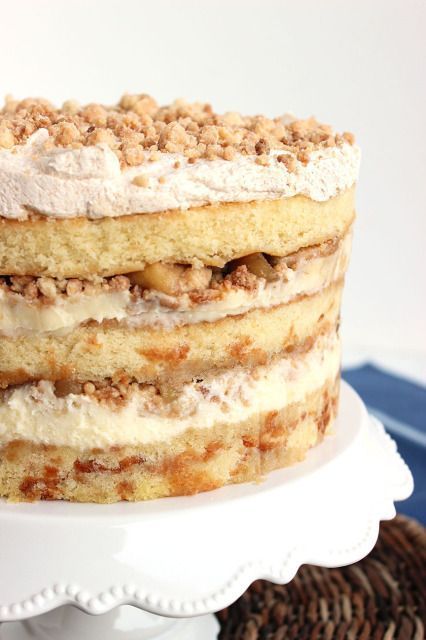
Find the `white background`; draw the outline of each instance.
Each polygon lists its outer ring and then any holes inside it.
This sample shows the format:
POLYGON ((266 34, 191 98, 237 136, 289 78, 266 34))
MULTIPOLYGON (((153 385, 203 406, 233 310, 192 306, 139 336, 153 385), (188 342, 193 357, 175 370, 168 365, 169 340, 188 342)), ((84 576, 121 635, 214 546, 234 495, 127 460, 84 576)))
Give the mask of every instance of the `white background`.
POLYGON ((426 18, 425 0, 181 0, 12 0, 0 0, 0 94, 10 93, 19 98, 39 94, 59 102, 71 97, 86 101, 115 102, 122 92, 148 92, 164 103, 178 97, 212 102, 217 109, 277 115, 289 110, 302 117, 312 115, 341 129, 354 131, 364 153, 358 193, 358 217, 352 264, 347 280, 343 318, 346 354, 377 355, 390 361, 395 357, 418 371, 426 356, 426 18))

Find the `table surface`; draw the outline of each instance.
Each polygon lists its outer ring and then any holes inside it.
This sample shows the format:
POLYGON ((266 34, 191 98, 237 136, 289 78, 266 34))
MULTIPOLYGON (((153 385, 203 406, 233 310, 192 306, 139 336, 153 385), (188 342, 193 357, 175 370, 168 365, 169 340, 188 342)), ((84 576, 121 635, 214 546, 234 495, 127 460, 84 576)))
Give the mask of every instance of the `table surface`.
POLYGON ((358 353, 348 353, 344 359, 343 376, 356 390, 363 399, 371 413, 379 418, 397 443, 399 451, 409 466, 414 476, 415 487, 413 495, 409 499, 396 504, 398 512, 412 517, 426 525, 426 355, 419 354, 377 353, 360 349, 358 353))

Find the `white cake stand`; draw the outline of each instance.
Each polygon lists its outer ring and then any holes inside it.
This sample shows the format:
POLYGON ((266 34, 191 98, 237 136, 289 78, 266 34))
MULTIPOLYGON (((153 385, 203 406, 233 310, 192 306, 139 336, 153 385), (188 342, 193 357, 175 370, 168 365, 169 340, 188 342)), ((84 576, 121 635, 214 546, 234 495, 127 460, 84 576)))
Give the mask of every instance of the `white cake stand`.
POLYGON ((303 563, 331 567, 354 563, 369 553, 376 542, 380 521, 395 516, 394 501, 407 498, 414 488, 411 473, 397 452, 395 444, 376 419, 369 417, 361 400, 349 386, 343 383, 339 416, 333 434, 309 453, 305 461, 293 467, 272 473, 263 483, 232 486, 191 497, 174 498, 134 504, 96 505, 53 502, 15 505, 0 502, 0 622, 0 639, 9 640, 130 640, 154 638, 165 640, 209 640, 217 637, 218 625, 211 613, 234 602, 255 579, 265 578, 281 584, 289 582, 303 563))

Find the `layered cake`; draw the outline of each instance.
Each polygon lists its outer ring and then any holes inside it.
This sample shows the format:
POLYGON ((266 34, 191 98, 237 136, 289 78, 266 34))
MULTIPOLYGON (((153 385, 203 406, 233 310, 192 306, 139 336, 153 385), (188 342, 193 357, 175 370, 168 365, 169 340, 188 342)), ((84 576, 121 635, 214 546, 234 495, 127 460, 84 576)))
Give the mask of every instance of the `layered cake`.
POLYGON ((44 99, 6 100, 0 119, 0 495, 14 501, 44 499, 108 502, 190 494, 244 481, 257 480, 273 469, 299 461, 332 428, 339 394, 340 349, 338 332, 340 300, 350 249, 359 153, 351 133, 339 134, 314 119, 216 114, 208 104, 177 102, 163 108, 147 95, 125 95, 115 107, 69 101, 58 109, 44 99))

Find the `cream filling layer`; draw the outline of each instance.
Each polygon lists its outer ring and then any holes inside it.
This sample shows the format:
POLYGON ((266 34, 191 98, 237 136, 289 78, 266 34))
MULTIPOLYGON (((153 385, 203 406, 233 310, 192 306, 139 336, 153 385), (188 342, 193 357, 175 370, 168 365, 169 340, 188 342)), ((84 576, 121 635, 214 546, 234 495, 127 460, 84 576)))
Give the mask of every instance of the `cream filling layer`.
POLYGON ((62 398, 55 397, 53 383, 45 381, 36 385, 23 385, 8 391, 0 405, 0 445, 15 440, 23 440, 43 444, 75 447, 81 450, 94 447, 105 448, 120 445, 139 445, 158 442, 166 442, 189 429, 207 429, 219 423, 237 423, 263 412, 282 409, 293 403, 303 401, 306 396, 337 376, 340 365, 340 345, 338 336, 334 333, 320 337, 309 351, 303 354, 283 358, 271 364, 258 367, 254 370, 231 370, 201 382, 194 381, 185 385, 176 402, 180 415, 170 416, 170 406, 153 404, 146 389, 135 391, 125 405, 114 408, 109 404, 99 402, 87 395, 70 394, 62 398))
POLYGON ((213 322, 227 316, 239 315, 256 308, 267 308, 287 303, 299 295, 310 295, 324 288, 344 275, 348 264, 351 244, 351 234, 347 233, 334 253, 330 255, 301 260, 296 270, 288 269, 278 281, 270 282, 260 278, 258 288, 253 291, 235 288, 225 292, 220 299, 194 305, 187 294, 176 298, 154 291, 149 293, 148 297, 133 300, 129 291, 100 292, 92 295, 60 296, 53 302, 48 304, 35 304, 16 294, 7 293, 0 289, 0 333, 10 336, 44 332, 61 332, 70 331, 85 321, 94 320, 100 323, 105 320, 113 319, 126 323, 129 327, 150 326, 160 326, 165 328, 201 322, 213 322))
POLYGON ((345 143, 340 146, 321 149, 312 153, 306 165, 295 158, 295 169, 291 171, 276 158, 287 151, 272 151, 268 167, 257 163, 257 156, 238 155, 232 162, 221 159, 196 161, 192 165, 184 155, 164 153, 155 162, 146 161, 139 166, 122 169, 114 152, 104 144, 73 149, 61 148, 45 148, 49 135, 47 129, 38 129, 25 144, 16 146, 10 150, 0 150, 0 216, 12 219, 27 219, 29 209, 54 218, 85 216, 92 219, 138 213, 149 213, 200 206, 211 203, 228 202, 242 202, 290 197, 300 194, 317 201, 325 201, 353 185, 359 175, 360 151, 357 146, 345 143), (146 186, 138 186, 133 183, 134 177, 144 175, 146 186))

